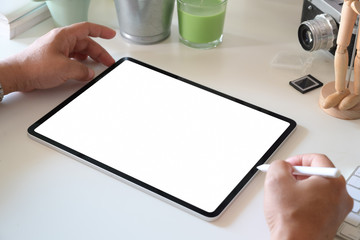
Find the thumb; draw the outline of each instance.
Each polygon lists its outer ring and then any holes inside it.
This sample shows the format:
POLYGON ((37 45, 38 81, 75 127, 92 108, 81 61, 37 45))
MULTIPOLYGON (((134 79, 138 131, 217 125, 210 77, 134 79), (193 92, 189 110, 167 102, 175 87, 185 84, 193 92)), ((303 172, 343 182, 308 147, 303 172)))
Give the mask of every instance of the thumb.
POLYGON ((296 180, 293 175, 292 172, 292 166, 288 163, 284 161, 280 160, 276 161, 274 161, 270 166, 268 171, 266 175, 265 184, 266 185, 271 188, 276 186, 277 185, 290 184, 296 180))
POLYGON ((91 80, 94 76, 95 75, 94 71, 83 64, 75 60, 70 60, 69 58, 68 66, 67 79, 73 79, 81 81, 87 81, 91 80))

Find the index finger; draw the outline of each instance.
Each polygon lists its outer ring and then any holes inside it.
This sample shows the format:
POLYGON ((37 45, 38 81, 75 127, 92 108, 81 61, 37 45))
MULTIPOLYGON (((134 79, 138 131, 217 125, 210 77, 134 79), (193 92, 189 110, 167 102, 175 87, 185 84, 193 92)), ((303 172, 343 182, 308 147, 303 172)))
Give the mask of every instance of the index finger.
POLYGON ((324 167, 334 167, 334 165, 332 162, 326 155, 322 154, 303 154, 299 155, 296 155, 285 160, 294 166, 305 166, 324 167))
POLYGON ((83 39, 89 36, 92 37, 98 37, 106 39, 110 39, 114 37, 116 35, 116 31, 112 29, 105 26, 88 22, 80 22, 82 23, 77 23, 70 26, 67 29, 70 35, 75 36, 79 39, 83 39))

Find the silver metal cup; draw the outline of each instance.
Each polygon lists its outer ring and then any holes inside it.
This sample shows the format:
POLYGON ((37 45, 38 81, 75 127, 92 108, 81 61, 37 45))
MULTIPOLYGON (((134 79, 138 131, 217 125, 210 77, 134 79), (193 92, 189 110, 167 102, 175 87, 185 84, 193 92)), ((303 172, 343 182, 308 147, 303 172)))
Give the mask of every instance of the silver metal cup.
POLYGON ((120 30, 121 35, 125 38, 137 43, 144 44, 150 44, 158 42, 167 38, 170 34, 171 24, 175 0, 114 0, 115 3, 120 30))

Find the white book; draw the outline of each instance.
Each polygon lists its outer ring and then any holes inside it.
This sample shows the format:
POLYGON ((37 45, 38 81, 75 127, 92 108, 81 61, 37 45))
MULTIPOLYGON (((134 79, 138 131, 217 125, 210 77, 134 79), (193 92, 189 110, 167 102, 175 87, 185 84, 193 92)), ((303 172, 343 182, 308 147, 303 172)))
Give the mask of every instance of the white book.
POLYGON ((23 32, 29 29, 40 22, 50 17, 50 13, 45 2, 34 2, 30 0, 18 0, 9 2, 5 0, 0 0, 0 36, 6 37, 11 39, 23 32))

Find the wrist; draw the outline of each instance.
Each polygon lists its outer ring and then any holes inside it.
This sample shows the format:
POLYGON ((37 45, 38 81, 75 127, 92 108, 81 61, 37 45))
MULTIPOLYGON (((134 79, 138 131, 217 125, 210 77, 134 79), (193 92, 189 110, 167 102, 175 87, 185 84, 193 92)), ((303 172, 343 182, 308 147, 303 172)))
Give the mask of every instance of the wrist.
POLYGON ((294 232, 292 227, 290 226, 292 225, 291 222, 287 221, 288 222, 280 222, 274 223, 277 225, 272 226, 270 229, 271 240, 280 240, 278 239, 287 240, 297 240, 296 232, 294 232))
POLYGON ((310 240, 313 238, 308 238, 308 236, 304 236, 300 233, 298 233, 292 229, 287 227, 286 225, 281 225, 283 226, 274 231, 271 231, 271 240, 301 240, 305 239, 310 240))
POLYGON ((18 91, 21 89, 18 83, 22 81, 20 80, 23 78, 22 74, 22 70, 20 65, 14 57, 1 61, 0 62, 0 72, 1 74, 0 83, 2 87, 4 95, 6 95, 13 92, 18 91))
POLYGON ((317 227, 316 224, 313 224, 309 225, 303 222, 297 222, 294 218, 292 219, 287 220, 289 221, 279 223, 279 224, 271 229, 270 230, 271 240, 302 240, 306 239, 309 240, 328 239, 332 239, 336 236, 329 237, 327 231, 320 231, 321 227, 317 227))
POLYGON ((298 236, 295 232, 289 229, 283 225, 283 229, 278 229, 274 231, 271 231, 271 235, 270 239, 273 240, 292 240, 309 239, 307 238, 302 238, 302 236, 298 236))

